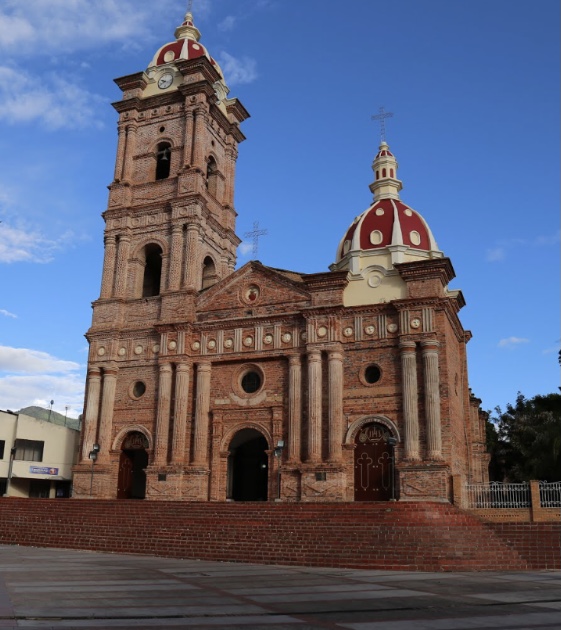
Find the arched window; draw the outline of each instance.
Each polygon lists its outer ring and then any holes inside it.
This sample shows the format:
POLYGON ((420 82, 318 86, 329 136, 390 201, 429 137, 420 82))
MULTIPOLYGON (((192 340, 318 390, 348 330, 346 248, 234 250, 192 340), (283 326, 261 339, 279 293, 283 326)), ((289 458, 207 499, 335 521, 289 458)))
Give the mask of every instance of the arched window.
POLYGON ((162 250, 157 244, 149 244, 144 248, 145 258, 145 263, 143 281, 142 297, 151 297, 159 295, 160 290, 162 263, 162 250))
POLYGON ((202 289, 206 289, 216 283, 218 279, 217 277, 215 264, 213 260, 210 256, 206 256, 203 262, 202 279, 202 289))
POLYGON ((393 178, 394 178, 394 170, 392 167, 390 170, 390 177, 393 178))
POLYGON ((206 183, 209 193, 216 197, 217 191, 218 168, 216 161, 213 156, 209 156, 207 163, 207 179, 206 183))
POLYGON ((387 175, 387 173, 386 168, 383 168, 382 171, 382 176, 384 179, 387 175))
POLYGON ((160 180, 168 178, 170 173, 171 155, 171 145, 165 142, 158 144, 156 158, 157 161, 156 166, 156 180, 160 180))

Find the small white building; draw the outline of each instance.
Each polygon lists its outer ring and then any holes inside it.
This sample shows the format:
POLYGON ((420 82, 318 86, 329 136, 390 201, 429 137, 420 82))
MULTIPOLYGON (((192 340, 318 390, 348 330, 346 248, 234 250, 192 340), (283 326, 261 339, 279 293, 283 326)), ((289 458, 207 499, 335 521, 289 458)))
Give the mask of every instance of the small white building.
POLYGON ((79 445, 79 431, 14 412, 0 410, 0 496, 47 498, 59 498, 71 496, 72 467, 76 461, 79 445))

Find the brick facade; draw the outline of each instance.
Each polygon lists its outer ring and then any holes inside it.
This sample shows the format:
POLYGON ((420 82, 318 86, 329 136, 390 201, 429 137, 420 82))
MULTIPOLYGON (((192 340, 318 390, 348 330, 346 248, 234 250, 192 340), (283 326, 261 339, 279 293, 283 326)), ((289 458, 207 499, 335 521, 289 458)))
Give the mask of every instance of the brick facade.
MULTIPOLYGON (((461 293, 446 288, 455 273, 449 260, 437 251, 430 232, 419 234, 421 219, 398 199, 397 162, 385 148, 377 158, 395 166, 370 187, 385 205, 375 212, 381 217, 392 204, 404 227, 411 216, 416 220, 409 245, 389 246, 368 251, 344 246, 330 273, 304 274, 271 268, 254 261, 235 271, 237 239, 235 232, 234 185, 238 143, 245 139, 239 127, 248 114, 237 99, 228 99, 217 87, 224 86, 220 70, 208 55, 153 66, 146 71, 116 80, 124 96, 115 106, 119 116, 117 159, 105 219, 105 252, 101 293, 93 308, 81 460, 74 470, 74 496, 111 499, 134 497, 156 500, 221 501, 232 499, 339 502, 394 496, 403 501, 449 501, 452 497, 452 474, 473 482, 487 480, 484 421, 468 389, 466 344, 470 337, 457 316, 464 302, 461 293), (92 483, 89 455, 95 442, 101 446, 92 483), (173 83, 158 91, 158 81, 171 73, 173 83), (368 447, 384 444, 374 461, 368 447)), ((198 32, 186 22, 178 32, 194 43, 198 32)), ((369 243, 378 243, 378 232, 372 231, 369 243)))

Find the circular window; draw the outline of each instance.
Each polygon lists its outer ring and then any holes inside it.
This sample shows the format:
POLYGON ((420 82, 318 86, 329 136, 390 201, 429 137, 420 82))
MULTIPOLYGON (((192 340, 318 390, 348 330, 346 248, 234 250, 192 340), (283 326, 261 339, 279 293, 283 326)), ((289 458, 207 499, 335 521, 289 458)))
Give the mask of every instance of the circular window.
POLYGON ((381 372, 380 368, 376 365, 373 364, 366 367, 364 371, 364 379, 365 383, 370 385, 376 383, 380 380, 381 376, 381 372))
POLYGON ((131 393, 134 398, 140 398, 144 395, 146 391, 146 387, 145 383, 141 381, 138 381, 133 384, 132 388, 131 393))
POLYGON ((261 376, 258 372, 254 371, 249 371, 242 376, 241 382, 241 386, 244 392, 249 394, 254 393, 260 389, 262 382, 261 376))

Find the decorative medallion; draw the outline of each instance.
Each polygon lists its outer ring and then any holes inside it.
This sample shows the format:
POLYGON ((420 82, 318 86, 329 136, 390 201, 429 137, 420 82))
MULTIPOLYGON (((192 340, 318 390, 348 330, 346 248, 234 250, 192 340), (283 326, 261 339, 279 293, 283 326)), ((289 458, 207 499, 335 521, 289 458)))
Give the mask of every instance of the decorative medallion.
POLYGON ((273 341, 273 335, 269 334, 266 334, 263 339, 263 343, 267 345, 270 345, 273 341))
POLYGON ((364 329, 365 333, 369 335, 370 335, 374 334, 375 330, 375 326, 371 325, 367 325, 364 329))
POLYGON ((320 326, 317 331, 317 335, 321 338, 326 336, 328 331, 327 332, 327 328, 324 326, 320 326))
POLYGON ((97 352, 98 355, 100 356, 104 356, 106 352, 106 349, 104 347, 100 347, 97 352))
POLYGON ((378 230, 375 230, 371 232, 370 236, 370 240, 371 244, 376 245, 377 245, 381 244, 383 240, 383 236, 382 232, 378 230))
POLYGON ((126 355, 126 348, 124 347, 120 347, 118 351, 118 355, 121 356, 121 357, 126 355))
POLYGON ((244 346, 249 347, 253 345, 253 338, 252 336, 248 336, 244 338, 243 342, 244 346))
POLYGON ((144 349, 142 345, 137 345, 134 350, 134 352, 136 355, 140 355, 143 351, 144 349))
POLYGON ((375 212, 376 215, 379 216, 383 216, 384 214, 384 209, 382 208, 377 208, 375 212))
POLYGON ((375 288, 381 285, 382 278, 383 277, 377 274, 373 274, 375 275, 370 276, 367 282, 367 283, 371 288, 375 288))
POLYGON ((245 291, 244 296, 244 300, 248 303, 255 303, 260 296, 260 288, 256 285, 250 285, 245 291))
POLYGON ((232 348, 233 344, 233 340, 231 338, 227 338, 224 342, 224 347, 227 348, 232 348))
POLYGON ((397 324, 393 323, 392 323, 387 326, 387 331, 391 333, 395 333, 398 329, 398 328, 397 324))
POLYGON ((284 333, 281 338, 284 343, 287 343, 291 341, 292 339, 292 335, 289 333, 284 333))
POLYGON ((213 339, 212 339, 208 341, 207 347, 212 350, 216 348, 216 341, 213 339))
POLYGON ((343 330, 343 334, 345 337, 349 337, 353 335, 353 331, 354 332, 352 327, 347 327, 343 330))
POLYGON ((414 214, 413 213, 410 209, 406 209, 404 212, 406 216, 410 217, 414 214))
POLYGON ((351 241, 349 240, 345 240, 343 244, 343 254, 346 254, 349 250, 351 246, 351 241))
POLYGON ((421 323, 420 319, 419 318, 415 318, 411 320, 410 324, 412 328, 417 329, 420 327, 421 323))
POLYGON ((177 347, 177 343, 174 341, 170 341, 168 345, 168 349, 171 350, 175 350, 177 347))
POLYGON ((200 349, 200 344, 198 341, 194 341, 191 346, 192 350, 197 351, 200 349))
POLYGON ((159 344, 155 344, 152 348, 153 353, 158 354, 160 350, 160 346, 159 344))
POLYGON ((307 331, 306 333, 305 331, 301 333, 301 339, 302 341, 306 341, 307 339, 307 331))

